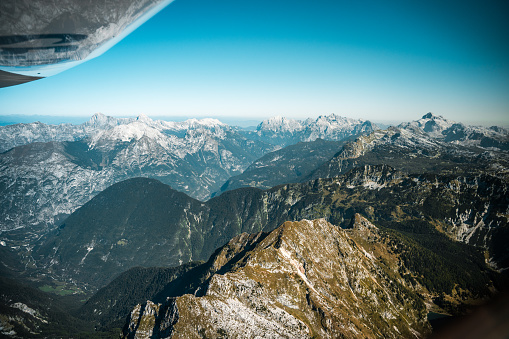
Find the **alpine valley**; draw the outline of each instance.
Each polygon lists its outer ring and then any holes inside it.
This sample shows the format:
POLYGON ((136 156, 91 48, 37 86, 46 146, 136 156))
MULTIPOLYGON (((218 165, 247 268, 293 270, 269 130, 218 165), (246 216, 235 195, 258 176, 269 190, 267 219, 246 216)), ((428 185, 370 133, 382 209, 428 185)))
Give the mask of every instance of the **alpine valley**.
MULTIPOLYGON (((267 119, 252 130, 227 125, 215 119, 192 119, 180 122, 153 120, 148 117, 116 118, 97 114, 81 125, 14 124, 0 127, 0 280, 0 337, 242 338, 425 338, 437 332, 446 317, 465 315, 490 300, 497 300, 509 285, 509 132, 506 128, 467 126, 430 113, 417 120, 382 130, 369 121, 330 115, 301 121, 278 117, 267 119)), ((498 314, 509 314, 507 302, 498 308, 498 314)), ((503 315, 494 326, 508 324, 503 315)))

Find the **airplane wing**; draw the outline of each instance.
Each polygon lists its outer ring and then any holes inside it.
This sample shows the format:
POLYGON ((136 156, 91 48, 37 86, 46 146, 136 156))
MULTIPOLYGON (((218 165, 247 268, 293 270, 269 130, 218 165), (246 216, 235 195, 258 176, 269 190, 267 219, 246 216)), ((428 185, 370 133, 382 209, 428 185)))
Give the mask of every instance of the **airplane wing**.
POLYGON ((0 87, 12 86, 54 75, 100 55, 110 48, 174 0, 118 0, 114 1, 96 0, 61 0, 57 1, 37 0, 1 0, 0 5, 0 87))

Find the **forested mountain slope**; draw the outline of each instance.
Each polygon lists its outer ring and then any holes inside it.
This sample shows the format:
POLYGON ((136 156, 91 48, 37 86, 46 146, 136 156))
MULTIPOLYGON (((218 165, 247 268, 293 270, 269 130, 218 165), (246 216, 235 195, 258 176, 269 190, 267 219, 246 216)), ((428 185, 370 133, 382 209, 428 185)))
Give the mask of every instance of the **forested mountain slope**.
POLYGON ((380 165, 357 168, 337 178, 313 180, 307 183, 282 185, 265 191, 249 188, 228 191, 204 204, 151 179, 132 179, 112 186, 71 215, 59 229, 48 236, 40 247, 35 249, 36 261, 41 269, 50 271, 58 277, 85 283, 94 289, 102 286, 116 275, 132 266, 170 266, 194 260, 206 260, 214 250, 242 232, 270 231, 285 221, 324 218, 335 224, 346 227, 355 213, 361 213, 371 220, 389 228, 408 233, 431 249, 451 237, 476 246, 481 250, 486 250, 490 265, 497 269, 508 267, 508 254, 505 242, 508 237, 508 222, 509 208, 507 183, 499 178, 487 175, 470 177, 438 175, 407 175, 387 166, 380 165))

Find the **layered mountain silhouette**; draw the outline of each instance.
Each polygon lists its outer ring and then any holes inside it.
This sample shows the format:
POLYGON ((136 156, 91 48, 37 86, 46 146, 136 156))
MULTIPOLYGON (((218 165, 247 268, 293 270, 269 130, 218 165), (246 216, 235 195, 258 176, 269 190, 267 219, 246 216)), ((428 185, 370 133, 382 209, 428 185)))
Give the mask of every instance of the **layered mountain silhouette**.
POLYGON ((133 119, 117 119, 98 114, 83 125, 20 124, 0 128, 3 151, 0 155, 1 283, 0 301, 2 334, 41 337, 78 335, 103 337, 123 332, 123 336, 224 337, 280 336, 295 337, 425 337, 432 331, 426 313, 458 315, 507 287, 509 226, 507 129, 466 126, 429 113, 416 121, 381 130, 369 122, 330 115, 301 121, 277 117, 263 122, 253 131, 227 126, 214 119, 163 122, 143 116, 133 119))

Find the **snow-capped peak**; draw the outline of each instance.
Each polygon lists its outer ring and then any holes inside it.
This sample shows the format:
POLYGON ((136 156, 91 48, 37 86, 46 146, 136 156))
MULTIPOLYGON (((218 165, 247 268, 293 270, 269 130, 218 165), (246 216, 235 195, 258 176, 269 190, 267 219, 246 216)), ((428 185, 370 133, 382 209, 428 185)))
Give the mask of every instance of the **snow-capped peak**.
POLYGON ((258 125, 257 130, 271 131, 276 132, 292 132, 297 131, 302 129, 303 127, 300 121, 286 118, 281 116, 275 116, 263 121, 258 125))
POLYGON ((154 140, 163 146, 167 146, 167 142, 164 137, 161 132, 143 122, 135 121, 128 124, 116 126, 108 130, 103 130, 92 137, 90 143, 90 147, 93 148, 97 145, 112 141, 119 142, 126 142, 137 141, 144 137, 154 140), (162 140, 165 140, 163 143, 162 140))
POLYGON ((199 119, 194 118, 186 120, 182 124, 182 125, 187 126, 200 126, 212 128, 213 127, 222 126, 226 126, 225 124, 218 120, 213 118, 207 118, 199 119))
POLYGON ((162 120, 156 121, 162 130, 184 130, 202 128, 206 128, 210 129, 218 127, 227 127, 229 126, 216 119, 211 118, 207 118, 201 119, 192 118, 181 122, 160 121, 162 120))
POLYGON ((132 119, 126 118, 117 118, 110 116, 105 115, 101 113, 95 113, 88 121, 83 124, 86 127, 99 128, 112 127, 117 125, 124 124, 128 123, 132 121, 132 119))
POLYGON ((90 125, 101 125, 107 122, 109 117, 103 114, 98 112, 99 113, 95 113, 88 121, 87 124, 90 125))
POLYGON ((212 140, 221 139, 225 137, 225 130, 228 126, 215 119, 191 119, 181 122, 171 122, 159 120, 153 120, 145 115, 140 115, 135 119, 131 119, 128 123, 112 126, 112 128, 104 129, 93 135, 89 140, 89 148, 115 148, 119 143, 136 142, 142 139, 151 144, 157 144, 167 151, 181 158, 185 157, 186 154, 193 154, 206 144, 212 144, 212 140), (184 135, 179 132, 185 131, 184 135))
POLYGON ((322 115, 317 118, 314 123, 317 125, 325 126, 326 125, 330 127, 328 128, 339 128, 337 127, 343 128, 347 126, 349 126, 356 125, 360 123, 364 123, 366 121, 363 119, 354 119, 340 116, 333 113, 334 114, 326 115, 322 115))
POLYGON ((136 117, 136 121, 145 123, 149 124, 153 122, 153 120, 151 118, 144 114, 141 114, 136 117))
POLYGON ((489 128, 478 126, 469 126, 446 119, 441 116, 435 115, 431 113, 427 113, 420 119, 412 122, 399 124, 398 128, 407 130, 413 133, 423 133, 434 138, 447 142, 465 145, 490 148, 509 149, 508 134, 508 130, 501 128, 489 128))
POLYGON ((450 128, 457 123, 453 121, 448 120, 439 115, 434 115, 433 113, 429 112, 420 119, 409 123, 404 123, 399 126, 405 128, 416 129, 427 133, 433 136, 437 137, 442 135, 442 132, 450 128))
POLYGON ((264 121, 258 126, 257 131, 261 130, 277 132, 293 132, 302 130, 306 128, 309 129, 317 129, 321 130, 328 129, 330 130, 335 129, 348 129, 356 125, 362 124, 366 120, 358 119, 359 120, 344 117, 333 114, 328 115, 322 115, 315 119, 308 118, 304 121, 289 119, 284 117, 278 116, 273 117, 264 121))
POLYGON ((205 118, 198 121, 201 125, 202 125, 210 127, 221 126, 225 126, 227 125, 223 123, 217 119, 211 118, 205 118))
POLYGON ((285 118, 286 117, 276 116, 266 120, 259 124, 255 133, 260 137, 272 144, 277 139, 283 145, 289 145, 285 142, 294 142, 295 140, 306 141, 313 141, 319 138, 327 140, 341 140, 353 135, 369 133, 379 128, 368 121, 361 119, 353 119, 339 116, 334 114, 329 115, 322 115, 315 119, 309 118, 303 121, 285 118), (282 141, 285 137, 288 141, 282 141))
POLYGON ((434 115, 433 113, 429 112, 420 119, 416 121, 423 123, 424 122, 433 121, 440 124, 444 124, 451 125, 455 123, 455 122, 449 120, 440 115, 434 115))

